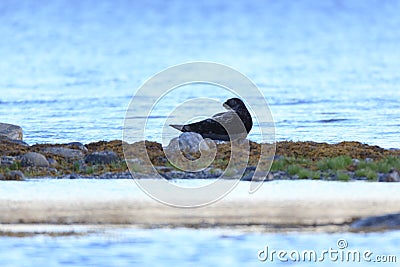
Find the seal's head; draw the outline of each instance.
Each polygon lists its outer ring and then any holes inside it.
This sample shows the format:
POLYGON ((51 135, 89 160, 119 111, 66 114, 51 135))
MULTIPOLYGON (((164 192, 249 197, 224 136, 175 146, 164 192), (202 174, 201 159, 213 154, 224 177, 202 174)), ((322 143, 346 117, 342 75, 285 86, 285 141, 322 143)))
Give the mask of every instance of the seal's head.
POLYGON ((246 109, 245 105, 242 100, 241 100, 238 98, 230 98, 232 99, 228 99, 223 105, 226 109, 231 109, 235 111, 237 111, 242 109, 246 109))

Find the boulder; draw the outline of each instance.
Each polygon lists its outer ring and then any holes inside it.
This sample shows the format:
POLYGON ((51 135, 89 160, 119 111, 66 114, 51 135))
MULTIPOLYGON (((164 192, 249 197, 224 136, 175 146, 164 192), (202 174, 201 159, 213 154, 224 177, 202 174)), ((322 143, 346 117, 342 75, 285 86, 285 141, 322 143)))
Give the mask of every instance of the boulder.
POLYGON ((20 126, 4 123, 0 123, 0 136, 4 136, 13 140, 18 140, 22 141, 23 137, 23 132, 21 127, 20 126))
POLYGON ((169 144, 165 149, 166 153, 178 154, 182 154, 189 159, 195 159, 199 157, 202 152, 209 151, 213 146, 215 149, 215 144, 212 140, 208 139, 204 139, 200 134, 191 132, 184 132, 178 137, 172 139, 169 144))
POLYGON ((86 156, 84 159, 86 163, 94 164, 110 164, 110 163, 118 161, 119 159, 117 155, 117 154, 112 151, 96 151, 98 152, 94 152, 86 156))
POLYGON ((25 154, 21 157, 21 166, 25 167, 29 166, 36 167, 49 167, 49 163, 46 158, 46 157, 39 153, 34 152, 30 152, 25 154))

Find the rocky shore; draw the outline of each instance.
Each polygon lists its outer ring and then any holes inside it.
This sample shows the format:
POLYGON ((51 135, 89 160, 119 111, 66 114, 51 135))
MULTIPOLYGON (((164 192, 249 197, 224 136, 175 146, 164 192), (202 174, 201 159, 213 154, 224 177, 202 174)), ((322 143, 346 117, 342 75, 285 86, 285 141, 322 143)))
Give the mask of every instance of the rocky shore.
MULTIPOLYGON (((0 180, 21 180, 29 178, 48 177, 72 179, 85 178, 112 179, 131 178, 124 156, 124 150, 133 155, 145 147, 151 163, 165 179, 217 178, 226 170, 231 154, 231 144, 227 142, 216 143, 216 156, 210 166, 199 172, 191 172, 183 171, 171 164, 165 154, 166 148, 155 142, 145 141, 129 144, 124 143, 120 140, 106 141, 101 141, 85 144, 74 142, 63 144, 41 144, 29 145, 22 141, 22 130, 17 126, 0 124, 0 180)), ((386 149, 357 142, 343 142, 336 144, 284 141, 275 143, 276 151, 269 174, 265 173, 266 180, 316 179, 323 180, 338 180, 342 181, 359 180, 386 182, 400 182, 400 149, 386 149)), ((261 155, 261 144, 249 141, 250 152, 248 162, 245 169, 235 170, 225 177, 237 178, 239 173, 242 180, 251 180, 261 155)), ((191 143, 193 136, 186 136, 186 141, 180 144, 186 157, 193 160, 200 156, 199 144, 191 143)), ((143 178, 154 178, 141 168, 141 162, 138 156, 138 165, 130 166, 136 177, 143 178)))
MULTIPOLYGON (((103 197, 108 196, 111 200, 93 198, 88 199, 87 192, 74 199, 71 206, 70 189, 67 193, 62 190, 52 199, 38 199, 36 195, 31 193, 32 188, 18 200, 11 196, 2 199, 0 222, 11 224, 27 223, 31 224, 44 223, 67 224, 125 224, 143 227, 226 227, 260 231, 352 231, 356 232, 400 229, 398 193, 383 194, 371 192, 371 187, 388 186, 384 183, 373 185, 369 183, 354 184, 334 183, 347 187, 329 198, 331 187, 320 184, 317 190, 308 191, 312 181, 304 185, 303 192, 299 192, 299 183, 295 189, 291 189, 289 180, 298 179, 340 181, 360 180, 382 182, 400 182, 400 149, 386 149, 357 142, 343 142, 336 144, 285 141, 267 146, 276 149, 270 172, 265 174, 266 181, 277 180, 287 181, 273 182, 262 188, 267 192, 257 194, 260 198, 250 199, 248 194, 234 198, 188 214, 186 210, 169 208, 146 198, 129 193, 123 199, 119 194, 115 196, 99 192, 103 197), (272 192, 268 191, 270 186, 275 187, 272 192), (359 189, 365 185, 370 189, 359 189), (288 184, 281 188, 282 183, 288 184), (299 194, 297 198, 292 195, 299 194)), ((76 178, 97 179, 126 179, 132 177, 128 169, 125 158, 126 153, 134 163, 130 168, 136 178, 155 178, 144 170, 140 152, 146 151, 151 163, 162 176, 168 179, 217 178, 225 171, 231 155, 231 144, 227 142, 215 143, 215 158, 209 167, 199 172, 185 172, 173 166, 166 156, 166 152, 183 152, 187 160, 195 160, 212 148, 213 144, 192 142, 199 138, 187 135, 172 141, 167 148, 156 142, 144 141, 131 144, 124 143, 120 140, 102 141, 85 144, 74 142, 63 144, 41 144, 29 145, 22 141, 22 131, 20 127, 0 124, 0 180, 23 180, 42 177, 60 179, 63 183, 76 178)), ((228 177, 252 180, 259 158, 265 156, 261 153, 263 145, 250 141, 247 165, 244 170, 236 170, 240 175, 234 172, 228 177)), ((2 187, 3 193, 7 192, 16 184, 5 182, 2 187)), ((43 186, 43 193, 46 189, 46 183, 34 187, 43 186)), ((109 181, 114 184, 125 180, 109 181)), ((24 182, 24 186, 34 186, 24 182)))

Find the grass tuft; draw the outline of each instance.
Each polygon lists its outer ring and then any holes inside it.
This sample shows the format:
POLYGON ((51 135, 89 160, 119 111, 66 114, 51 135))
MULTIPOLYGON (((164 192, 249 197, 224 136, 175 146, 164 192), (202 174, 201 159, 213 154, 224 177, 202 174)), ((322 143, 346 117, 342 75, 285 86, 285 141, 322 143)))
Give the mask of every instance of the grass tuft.
POLYGON ((360 169, 355 172, 355 176, 360 177, 365 177, 369 180, 376 180, 378 177, 377 173, 373 170, 368 168, 362 168, 364 169, 360 169))
POLYGON ((350 175, 347 173, 343 171, 337 171, 336 174, 337 180, 342 181, 349 181, 350 179, 350 175))
POLYGON ((321 160, 317 162, 317 168, 322 171, 333 170, 335 171, 340 170, 345 170, 352 162, 352 158, 349 156, 337 156, 339 157, 330 158, 326 158, 321 160))

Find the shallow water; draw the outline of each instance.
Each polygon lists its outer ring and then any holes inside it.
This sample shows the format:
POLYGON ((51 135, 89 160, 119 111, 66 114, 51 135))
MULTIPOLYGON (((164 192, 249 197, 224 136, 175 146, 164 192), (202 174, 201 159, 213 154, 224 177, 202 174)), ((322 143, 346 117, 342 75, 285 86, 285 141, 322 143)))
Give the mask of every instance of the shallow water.
MULTIPOLYGON (((39 4, 35 1, 19 1, 5 0, 0 2, 0 121, 22 125, 27 143, 67 142, 72 141, 88 142, 122 138, 122 127, 126 109, 134 92, 148 78, 167 67, 184 62, 198 60, 218 62, 232 66, 246 75, 258 85, 270 105, 276 126, 276 140, 310 140, 322 142, 338 142, 344 140, 354 140, 390 148, 399 147, 400 109, 399 71, 400 67, 399 32, 400 17, 397 13, 400 1, 295 1, 195 1, 75 1, 57 0, 39 4)), ((216 91, 196 90, 188 88, 186 93, 170 97, 171 101, 160 102, 159 113, 149 119, 149 139, 160 141, 158 125, 162 124, 170 110, 179 102, 187 99, 207 96, 223 101, 229 94, 216 91)), ((259 141, 260 137, 256 128, 250 135, 250 139, 259 141)), ((204 108, 204 115, 211 115, 204 108)))
POLYGON ((397 266, 400 259, 398 248, 400 244, 400 231, 381 233, 359 234, 344 233, 336 234, 311 234, 303 233, 269 234, 246 233, 237 231, 217 229, 210 230, 178 229, 141 230, 137 229, 122 228, 120 229, 107 229, 81 236, 67 236, 51 237, 44 235, 38 235, 31 237, 0 237, 0 257, 3 266, 113 266, 257 266, 280 266, 292 263, 301 266, 356 266, 364 265, 373 266, 397 266), (307 257, 305 261, 294 262, 288 256, 284 257, 289 262, 282 262, 276 256, 263 262, 258 259, 258 252, 265 249, 266 245, 269 251, 275 250, 296 251, 314 250, 318 256, 317 261, 321 258, 321 262, 309 262, 307 257), (361 255, 361 263, 351 257, 349 262, 342 256, 341 252, 355 251, 362 255, 366 251, 371 251, 370 262, 365 262, 361 255), (393 256, 397 257, 390 259, 397 261, 382 263, 374 262, 378 256, 393 256), (323 261, 321 254, 325 250, 337 251, 330 259, 326 254, 323 261), (345 240, 347 248, 339 249, 338 240, 345 240))

